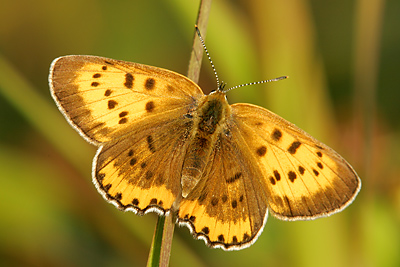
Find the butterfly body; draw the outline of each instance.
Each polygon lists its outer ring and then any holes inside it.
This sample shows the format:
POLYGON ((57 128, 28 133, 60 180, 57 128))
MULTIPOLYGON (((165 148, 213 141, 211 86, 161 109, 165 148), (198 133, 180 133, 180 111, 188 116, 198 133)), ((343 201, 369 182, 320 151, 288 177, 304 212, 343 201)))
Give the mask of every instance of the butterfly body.
POLYGON ((151 211, 163 215, 174 211, 178 223, 189 228, 194 237, 203 239, 209 247, 218 247, 228 250, 245 248, 254 243, 262 231, 269 212, 282 220, 312 219, 330 215, 342 210, 352 202, 360 189, 361 182, 353 168, 338 154, 294 125, 264 108, 249 104, 228 104, 224 93, 220 89, 206 96, 194 82, 175 72, 140 64, 92 56, 66 56, 54 60, 51 66, 49 80, 52 95, 60 110, 69 122, 86 140, 99 147, 93 162, 92 180, 104 198, 122 210, 130 210, 141 215, 151 211))
POLYGON ((202 176, 205 167, 209 159, 212 150, 215 149, 217 140, 223 131, 227 131, 226 119, 230 117, 230 107, 227 102, 225 94, 221 92, 216 92, 206 96, 202 97, 200 105, 193 112, 194 127, 185 156, 182 172, 182 196, 185 197, 193 190, 202 176))

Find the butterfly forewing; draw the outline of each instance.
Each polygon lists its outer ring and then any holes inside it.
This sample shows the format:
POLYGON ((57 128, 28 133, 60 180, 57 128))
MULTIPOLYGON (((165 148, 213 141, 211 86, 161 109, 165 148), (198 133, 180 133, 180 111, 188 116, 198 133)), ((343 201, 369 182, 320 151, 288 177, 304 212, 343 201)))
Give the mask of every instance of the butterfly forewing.
POLYGON ((265 109, 250 104, 234 104, 232 108, 232 115, 243 137, 244 141, 240 146, 253 149, 251 155, 262 173, 263 187, 268 198, 268 203, 271 213, 280 218, 289 220, 304 219, 311 219, 331 214, 341 210, 350 204, 360 189, 361 183, 356 173, 342 157, 330 148, 313 138, 302 130, 273 113, 265 109))
POLYGON ((130 131, 130 125, 149 119, 157 120, 158 114, 186 107, 188 109, 199 98, 203 96, 201 89, 194 83, 182 75, 158 68, 127 62, 92 56, 67 56, 56 59, 52 64, 50 75, 50 82, 52 94, 61 111, 74 127, 90 142, 99 143, 107 142, 130 131))

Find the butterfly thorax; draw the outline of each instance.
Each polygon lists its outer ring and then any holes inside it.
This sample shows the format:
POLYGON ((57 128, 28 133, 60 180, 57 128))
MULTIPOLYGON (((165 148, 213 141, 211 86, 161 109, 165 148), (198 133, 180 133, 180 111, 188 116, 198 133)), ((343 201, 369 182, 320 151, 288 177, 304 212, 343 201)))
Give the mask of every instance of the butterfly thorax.
POLYGON ((225 97, 225 93, 217 91, 217 92, 204 96, 197 108, 193 113, 194 125, 186 153, 182 171, 181 186, 182 184, 182 196, 185 197, 195 188, 202 175, 206 164, 209 160, 212 150, 215 146, 218 136, 224 129, 226 119, 230 114, 230 107, 225 97))

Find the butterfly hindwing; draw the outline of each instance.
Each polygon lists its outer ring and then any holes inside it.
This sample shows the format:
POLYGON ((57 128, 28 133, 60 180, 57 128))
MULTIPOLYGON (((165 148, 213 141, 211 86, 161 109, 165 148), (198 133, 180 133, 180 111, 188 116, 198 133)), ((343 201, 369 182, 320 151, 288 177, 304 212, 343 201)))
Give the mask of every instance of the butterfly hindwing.
POLYGON ((249 147, 253 148, 252 155, 262 174, 263 183, 268 200, 270 211, 273 215, 285 220, 311 219, 332 214, 343 209, 353 201, 361 186, 361 182, 354 170, 342 157, 330 148, 315 139, 297 127, 271 112, 263 108, 248 104, 234 104, 232 108, 232 115, 243 137, 244 142, 240 144, 241 148, 249 147))
POLYGON ((156 211, 162 214, 170 210, 181 191, 180 182, 181 168, 185 154, 186 140, 192 126, 189 119, 173 117, 162 121, 162 125, 154 123, 131 129, 130 135, 108 143, 101 147, 98 152, 93 164, 93 176, 94 182, 101 193, 121 210, 130 209, 140 214, 150 211, 156 211))
POLYGON ((237 129, 231 128, 228 135, 221 134, 210 157, 201 180, 195 189, 181 202, 178 219, 180 223, 188 226, 195 237, 203 239, 209 247, 220 247, 226 250, 241 249, 252 244, 261 232, 267 217, 267 200, 264 192, 259 190, 261 186, 260 174, 252 164, 251 159, 244 155, 248 151, 237 149, 237 139, 233 136, 237 134, 237 129))

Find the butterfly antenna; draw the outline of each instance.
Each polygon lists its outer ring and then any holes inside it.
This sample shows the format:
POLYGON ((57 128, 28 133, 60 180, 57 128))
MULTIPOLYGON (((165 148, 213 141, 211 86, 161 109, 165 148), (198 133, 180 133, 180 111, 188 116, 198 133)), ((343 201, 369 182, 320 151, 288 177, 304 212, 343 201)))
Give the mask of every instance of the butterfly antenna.
POLYGON ((242 87, 246 86, 253 85, 261 84, 269 82, 277 81, 289 78, 289 76, 282 76, 273 79, 260 81, 256 82, 246 83, 247 84, 242 84, 229 88, 228 89, 223 91, 225 93, 231 90, 242 87))
POLYGON ((219 78, 216 70, 212 60, 211 59, 210 55, 207 49, 204 41, 202 37, 199 29, 197 25, 195 25, 195 28, 200 41, 208 58, 211 65, 211 66, 216 78, 217 86, 218 90, 222 91, 222 90, 225 86, 225 84, 224 83, 220 84, 219 78))

